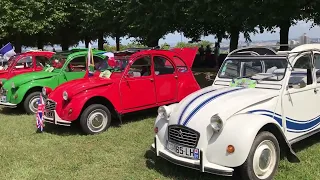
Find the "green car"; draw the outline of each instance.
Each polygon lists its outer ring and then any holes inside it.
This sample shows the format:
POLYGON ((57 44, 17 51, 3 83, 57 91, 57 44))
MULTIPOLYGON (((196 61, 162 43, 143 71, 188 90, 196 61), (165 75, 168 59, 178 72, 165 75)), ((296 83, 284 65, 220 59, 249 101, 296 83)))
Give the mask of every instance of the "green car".
MULTIPOLYGON (((27 113, 32 114, 37 112, 37 105, 41 91, 44 86, 49 87, 52 89, 65 82, 76 79, 82 78, 85 76, 87 63, 86 62, 88 51, 85 49, 73 49, 69 51, 59 52, 52 56, 48 63, 46 68, 42 71, 29 73, 18 75, 8 80, 2 82, 3 85, 0 90, 0 106, 5 107, 9 107, 13 108, 18 107, 22 107, 27 113)), ((96 50, 92 50, 94 64, 107 64, 107 60, 106 60, 104 55, 105 51, 96 50)))

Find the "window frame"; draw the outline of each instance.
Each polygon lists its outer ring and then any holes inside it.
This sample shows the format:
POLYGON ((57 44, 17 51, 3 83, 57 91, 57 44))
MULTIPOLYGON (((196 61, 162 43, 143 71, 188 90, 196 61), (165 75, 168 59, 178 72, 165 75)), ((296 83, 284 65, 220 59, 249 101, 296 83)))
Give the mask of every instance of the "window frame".
POLYGON ((175 64, 169 57, 159 54, 156 54, 152 55, 152 59, 153 69, 154 72, 152 73, 157 76, 168 75, 172 75, 176 74, 177 69, 175 64), (156 70, 155 72, 155 66, 154 57, 160 57, 168 61, 169 61, 169 62, 171 65, 174 71, 172 72, 174 73, 166 74, 158 74, 160 75, 155 74, 156 70))

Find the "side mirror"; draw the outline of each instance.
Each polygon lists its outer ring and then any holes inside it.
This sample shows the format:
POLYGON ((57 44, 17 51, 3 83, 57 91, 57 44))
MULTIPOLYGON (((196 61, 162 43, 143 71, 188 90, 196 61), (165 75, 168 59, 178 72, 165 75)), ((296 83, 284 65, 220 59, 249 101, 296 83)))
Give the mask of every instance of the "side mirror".
POLYGON ((292 84, 292 86, 294 89, 298 89, 306 87, 306 83, 304 81, 300 81, 300 82, 292 84))

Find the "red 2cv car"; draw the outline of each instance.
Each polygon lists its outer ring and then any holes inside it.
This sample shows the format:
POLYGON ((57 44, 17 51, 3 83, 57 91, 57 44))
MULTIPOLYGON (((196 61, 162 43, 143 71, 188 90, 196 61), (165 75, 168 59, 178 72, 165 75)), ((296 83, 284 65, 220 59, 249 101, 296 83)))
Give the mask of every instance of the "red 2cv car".
POLYGON ((44 86, 43 90, 45 106, 44 121, 58 125, 70 126, 72 121, 79 120, 83 131, 87 134, 95 134, 103 132, 109 128, 111 121, 111 117, 121 120, 122 115, 126 113, 178 102, 186 96, 200 89, 200 87, 194 77, 191 69, 195 56, 197 52, 197 48, 175 48, 177 49, 165 50, 155 49, 143 50, 131 53, 127 51, 127 56, 123 56, 123 52, 114 52, 115 63, 107 71, 108 76, 103 76, 78 79, 62 84, 52 91, 52 90, 44 86))
POLYGON ((16 55, 11 57, 4 66, 5 67, 1 67, 0 72, 0 81, 4 80, 9 79, 14 76, 25 73, 37 71, 41 71, 45 65, 45 61, 46 62, 51 58, 54 53, 55 52, 47 51, 41 51, 35 50, 33 51, 29 51, 17 54, 16 55))

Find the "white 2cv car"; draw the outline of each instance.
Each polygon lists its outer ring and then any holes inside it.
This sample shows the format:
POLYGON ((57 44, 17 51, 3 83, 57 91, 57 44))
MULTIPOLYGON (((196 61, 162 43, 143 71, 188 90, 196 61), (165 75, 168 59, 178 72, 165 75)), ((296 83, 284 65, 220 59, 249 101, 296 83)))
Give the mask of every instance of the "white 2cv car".
POLYGON ((227 176, 232 176, 236 168, 243 179, 257 180, 262 179, 272 179, 276 173, 281 155, 285 155, 290 162, 300 162, 292 148, 292 144, 299 141, 320 131, 320 73, 317 72, 320 67, 320 44, 307 44, 296 47, 290 51, 276 51, 270 48, 262 47, 254 47, 239 49, 230 53, 224 61, 212 85, 191 94, 178 103, 159 107, 154 129, 155 133, 154 142, 151 147, 157 155, 175 164, 205 172, 227 176))

